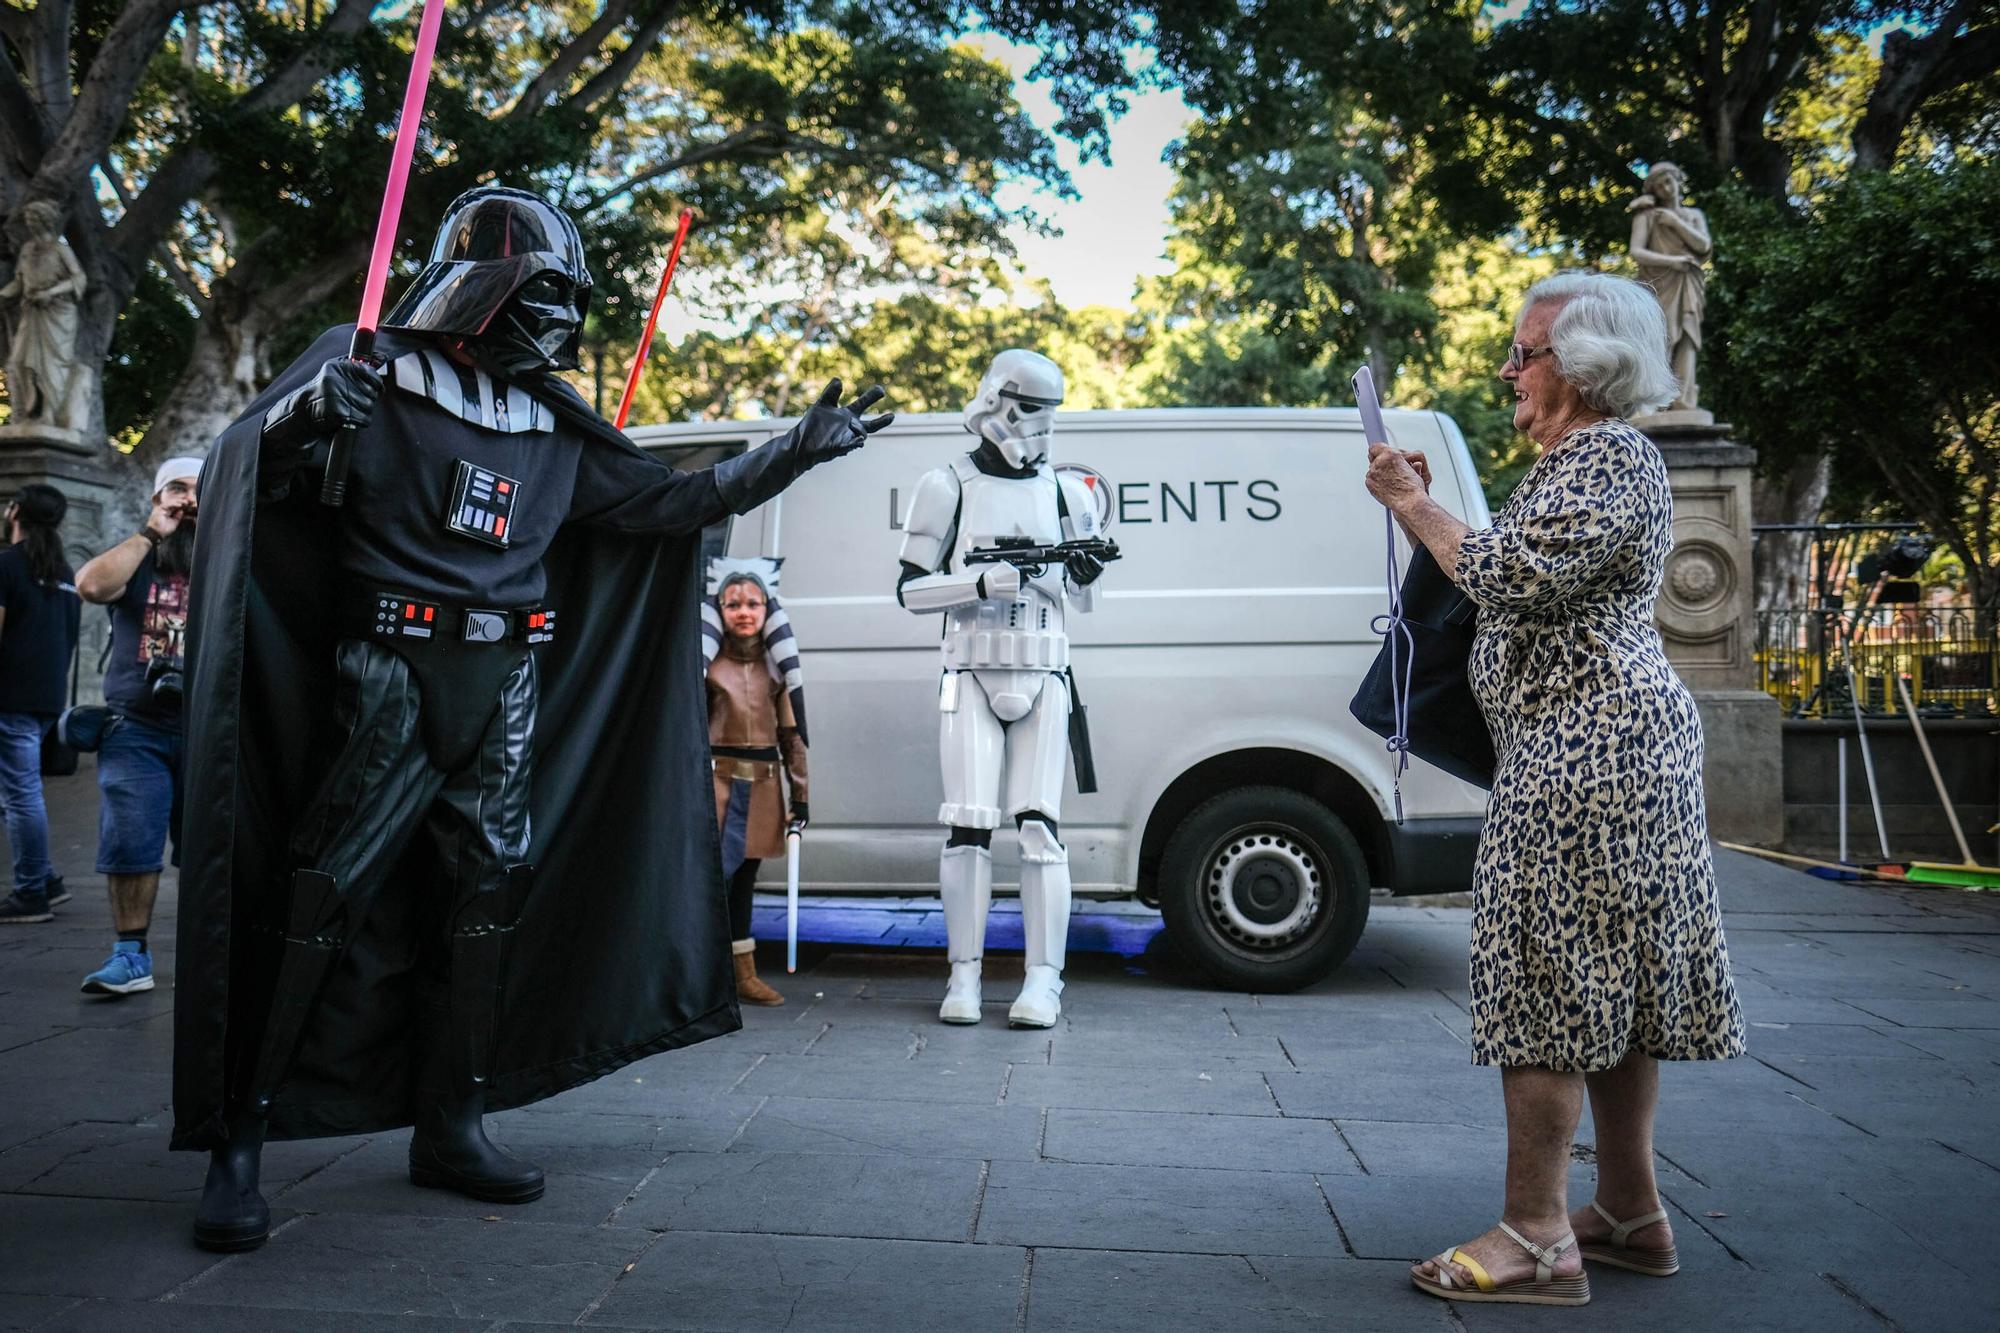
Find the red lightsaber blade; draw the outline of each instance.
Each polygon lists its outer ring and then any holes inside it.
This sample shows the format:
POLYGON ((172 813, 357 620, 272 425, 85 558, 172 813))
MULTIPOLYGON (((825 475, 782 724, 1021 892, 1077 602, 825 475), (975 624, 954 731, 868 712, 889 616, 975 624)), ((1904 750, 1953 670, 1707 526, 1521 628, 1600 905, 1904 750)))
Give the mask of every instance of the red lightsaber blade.
MULTIPOLYGON (((372 352, 415 144, 421 127, 423 110, 446 0, 425 0, 392 153, 391 164, 364 286, 363 299, 349 354, 354 359, 366 359, 372 352)), ((329 454, 320 500, 330 507, 342 506, 355 430, 346 428, 337 433, 329 454)))
POLYGON ((656 296, 649 314, 617 413, 614 425, 622 430, 626 423, 649 353, 661 309, 693 219, 692 211, 684 210, 680 215, 677 230, 656 296))

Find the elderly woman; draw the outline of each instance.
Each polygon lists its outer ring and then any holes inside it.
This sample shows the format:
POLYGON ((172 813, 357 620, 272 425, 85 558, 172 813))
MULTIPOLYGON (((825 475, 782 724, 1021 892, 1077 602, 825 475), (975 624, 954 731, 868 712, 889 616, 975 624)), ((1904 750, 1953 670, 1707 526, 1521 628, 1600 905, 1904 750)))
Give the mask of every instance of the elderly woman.
POLYGON ((783 1005, 784 997, 757 976, 751 924, 754 886, 762 858, 783 855, 787 830, 803 830, 808 818, 807 751, 802 718, 803 698, 795 636, 775 598, 777 561, 753 559, 713 561, 714 599, 704 610, 705 651, 710 655, 706 675, 714 785, 738 996, 742 1002, 771 1006, 783 1005))
POLYGON ((1590 1299, 1584 1259, 1665 1277, 1678 1269, 1671 1228, 1658 1199, 1651 1149, 1659 1060, 1724 1059, 1743 1052, 1743 1029, 1722 933, 1703 803, 1701 731, 1694 702, 1668 663, 1654 624, 1654 606, 1672 540, 1669 482, 1658 450, 1622 418, 1673 398, 1662 314, 1652 292, 1623 278, 1563 273, 1529 290, 1502 376, 1515 392, 1514 426, 1539 443, 1542 453, 1489 528, 1474 532, 1428 498, 1424 459, 1371 443, 1367 485, 1479 608, 1469 677, 1493 733, 1498 765, 1475 873, 1470 985, 1474 1063, 1500 1066, 1509 1139, 1504 1212, 1498 1227, 1411 1269, 1417 1287, 1445 1299, 1579 1305, 1590 1299), (1597 1196, 1589 1208, 1567 1211, 1569 1149, 1587 1091, 1596 1128, 1597 1196))

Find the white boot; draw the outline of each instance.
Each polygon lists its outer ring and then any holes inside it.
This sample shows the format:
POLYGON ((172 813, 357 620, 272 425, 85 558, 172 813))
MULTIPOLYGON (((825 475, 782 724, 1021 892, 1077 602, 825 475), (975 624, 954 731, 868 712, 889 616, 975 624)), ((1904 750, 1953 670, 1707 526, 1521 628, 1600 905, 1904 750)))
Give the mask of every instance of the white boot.
POLYGON ((1060 1017, 1061 972, 1066 960, 1066 938, 1071 906, 1071 884, 1066 851, 1042 821, 1030 819, 1021 828, 1021 872, 1020 895, 1024 934, 1026 973, 1022 990, 1008 1012, 1011 1026, 1050 1029, 1060 1017))
POLYGON ((946 846, 940 857, 940 890, 946 924, 951 977, 939 1013, 941 1021, 952 1024, 977 1024, 981 1019, 981 960, 991 898, 992 866, 990 849, 972 845, 946 846))

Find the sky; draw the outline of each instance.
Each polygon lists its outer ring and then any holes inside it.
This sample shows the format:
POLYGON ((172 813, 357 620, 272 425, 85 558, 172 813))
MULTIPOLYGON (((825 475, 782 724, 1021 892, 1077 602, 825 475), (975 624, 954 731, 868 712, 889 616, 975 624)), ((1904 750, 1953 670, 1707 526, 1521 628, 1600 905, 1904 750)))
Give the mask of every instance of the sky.
POLYGON ((1049 280, 1058 300, 1070 308, 1094 304, 1129 308, 1139 278, 1172 271, 1163 253, 1169 219, 1167 197, 1174 179, 1161 154, 1181 136, 1190 112, 1176 91, 1146 92, 1131 97, 1129 109, 1110 126, 1111 163, 1081 163, 1076 145, 1052 133, 1058 114, 1044 83, 1030 83, 1022 77, 1039 56, 1035 47, 1009 43, 987 32, 972 38, 974 44, 1015 74, 1015 96, 1031 120, 1055 140, 1058 156, 1081 196, 1071 201, 1021 184, 1007 188, 1000 197, 1009 207, 1026 203, 1062 230, 1058 237, 1043 237, 1018 228, 1013 235, 1025 273, 1049 280))

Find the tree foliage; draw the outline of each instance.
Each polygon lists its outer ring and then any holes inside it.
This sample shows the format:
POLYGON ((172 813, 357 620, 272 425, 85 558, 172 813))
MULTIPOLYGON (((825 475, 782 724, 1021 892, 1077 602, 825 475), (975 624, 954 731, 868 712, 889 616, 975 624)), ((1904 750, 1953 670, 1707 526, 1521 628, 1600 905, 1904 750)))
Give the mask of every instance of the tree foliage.
POLYGON ((1730 210, 1735 238, 1718 273, 1717 300, 1731 333, 1717 379, 1725 412, 1778 458, 1827 450, 1849 496, 1885 495, 1943 539, 1964 566, 1969 590, 1981 607, 2000 608, 2000 353, 1990 333, 1991 312, 2000 308, 2000 238, 1991 221, 2000 214, 2000 161, 1976 159, 1851 176, 1826 194, 1802 226, 1741 200, 1730 210))

